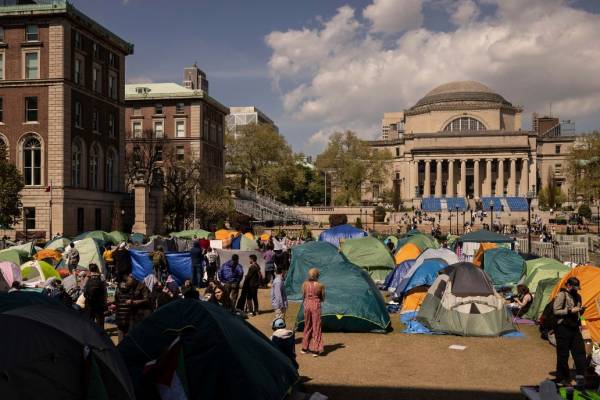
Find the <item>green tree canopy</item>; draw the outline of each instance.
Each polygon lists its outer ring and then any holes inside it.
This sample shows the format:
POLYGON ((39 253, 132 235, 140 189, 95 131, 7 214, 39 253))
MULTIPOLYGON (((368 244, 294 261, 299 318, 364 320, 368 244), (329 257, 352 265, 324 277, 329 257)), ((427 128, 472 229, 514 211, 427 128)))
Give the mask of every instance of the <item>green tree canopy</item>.
POLYGON ((595 131, 589 134, 583 135, 574 145, 571 153, 569 165, 569 176, 578 194, 582 195, 587 200, 592 199, 600 200, 600 131, 595 131))
POLYGON ((361 190, 364 183, 369 182, 373 184, 383 184, 388 174, 384 165, 391 157, 388 151, 379 151, 371 147, 364 141, 358 138, 354 132, 347 131, 343 133, 339 132, 332 135, 326 148, 317 158, 316 165, 319 170, 330 172, 336 189, 333 203, 339 205, 355 205, 361 203, 361 190))
POLYGON ((20 220, 21 212, 21 191, 24 187, 24 179, 14 164, 10 163, 6 156, 5 148, 0 148, 0 227, 7 228, 14 226, 20 220))

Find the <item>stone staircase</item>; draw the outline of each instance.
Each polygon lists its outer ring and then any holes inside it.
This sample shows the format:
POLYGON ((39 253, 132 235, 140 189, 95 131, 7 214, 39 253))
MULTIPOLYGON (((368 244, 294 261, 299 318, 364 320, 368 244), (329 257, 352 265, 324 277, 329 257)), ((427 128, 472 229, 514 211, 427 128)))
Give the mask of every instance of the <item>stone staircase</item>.
POLYGON ((234 199, 234 207, 237 212, 248 216, 259 222, 264 222, 271 221, 276 223, 289 224, 308 224, 312 222, 310 217, 300 214, 294 212, 292 208, 275 200, 248 190, 243 189, 238 192, 238 197, 234 199))

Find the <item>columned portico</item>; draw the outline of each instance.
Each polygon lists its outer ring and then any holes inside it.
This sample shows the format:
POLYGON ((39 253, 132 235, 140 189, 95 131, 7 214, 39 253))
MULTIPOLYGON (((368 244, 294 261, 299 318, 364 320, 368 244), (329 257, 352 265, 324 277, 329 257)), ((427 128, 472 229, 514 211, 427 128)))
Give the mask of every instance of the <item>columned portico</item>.
POLYGON ((466 196, 466 161, 465 159, 461 159, 460 176, 461 176, 460 181, 460 183, 459 196, 464 197, 466 196))
POLYGON ((480 198, 481 196, 480 190, 481 186, 480 175, 480 163, 479 165, 480 160, 475 158, 474 163, 473 171, 474 179, 474 197, 476 198, 480 198))
POLYGON ((439 197, 438 198, 442 197, 442 160, 438 159, 436 162, 436 172, 435 193, 435 197, 439 197))
POLYGON ((516 196, 516 159, 511 157, 510 162, 510 175, 508 187, 508 196, 516 196))
POLYGON ((486 170, 485 185, 483 193, 483 196, 491 196, 492 194, 492 159, 486 159, 486 170))
POLYGON ((499 159, 497 164, 498 170, 498 177, 496 183, 496 187, 495 194, 498 198, 504 196, 504 159, 499 159))
POLYGON ((525 196, 527 193, 529 189, 529 161, 527 158, 523 158, 525 159, 522 159, 521 173, 521 177, 519 193, 520 196, 525 196))
POLYGON ((430 197, 431 195, 430 191, 431 183, 431 176, 430 172, 431 162, 430 160, 425 160, 425 176, 424 180, 423 197, 430 197))
POLYGON ((455 196, 455 192, 454 171, 454 160, 449 158, 448 163, 448 180, 446 192, 446 196, 449 197, 453 197, 455 196))

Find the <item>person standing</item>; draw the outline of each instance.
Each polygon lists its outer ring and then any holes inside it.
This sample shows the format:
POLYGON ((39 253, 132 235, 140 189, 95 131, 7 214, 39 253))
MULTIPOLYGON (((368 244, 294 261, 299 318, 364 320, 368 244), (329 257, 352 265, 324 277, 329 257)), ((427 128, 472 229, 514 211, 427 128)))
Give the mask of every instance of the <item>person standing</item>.
POLYGON ((203 265, 204 257, 203 252, 198 241, 194 239, 191 251, 190 252, 192 267, 192 283, 194 287, 199 287, 202 282, 204 272, 203 269, 203 265))
POLYGON ((112 254, 113 252, 111 249, 110 245, 107 244, 104 249, 103 254, 103 259, 104 259, 107 270, 107 280, 111 281, 115 278, 114 263, 114 259, 112 254))
POLYGON ((244 275, 243 266, 239 262, 239 256, 234 253, 229 261, 222 265, 218 273, 219 280, 224 284, 225 288, 229 294, 233 308, 237 303, 239 292, 239 287, 244 275))
POLYGON ((83 291, 85 298, 85 310, 90 318, 100 329, 104 330, 104 313, 106 309, 107 301, 107 288, 106 284, 102 279, 99 268, 96 264, 89 264, 89 275, 85 284, 83 291))
POLYGON ((311 268, 308 272, 308 280, 304 282, 302 287, 303 295, 304 317, 304 327, 301 352, 305 354, 310 351, 316 357, 322 354, 324 349, 322 336, 321 319, 321 304, 325 298, 324 286, 318 281, 320 273, 317 268, 311 268))
POLYGON ((267 248, 263 255, 263 258, 265 262, 265 272, 264 287, 268 287, 271 282, 273 278, 275 267, 274 257, 275 255, 271 248, 267 248))
POLYGON ((272 284, 271 289, 271 304, 275 312, 275 319, 280 318, 285 319, 285 316, 288 304, 287 297, 284 286, 284 279, 283 270, 279 267, 275 272, 275 277, 272 284))
POLYGON ((258 289, 262 280, 260 268, 258 264, 256 255, 252 254, 249 256, 250 262, 250 266, 243 285, 240 301, 245 303, 245 308, 243 304, 238 304, 238 309, 246 309, 244 310, 255 317, 259 311, 258 296, 258 289))
POLYGON ((80 258, 79 253, 75 246, 74 242, 70 242, 68 249, 66 251, 67 261, 67 265, 69 270, 72 274, 74 270, 77 269, 80 258))
POLYGON ((580 316, 584 313, 585 309, 582 305, 581 297, 578 292, 580 284, 578 278, 572 277, 567 280, 565 287, 561 288, 553 303, 553 311, 556 318, 556 326, 555 330, 557 362, 556 373, 556 382, 561 383, 570 383, 570 372, 568 360, 570 352, 574 360, 576 371, 576 379, 578 386, 583 385, 584 381, 586 365, 586 355, 584 342, 580 330, 580 316))
POLYGON ((206 269, 207 275, 207 282, 213 282, 218 269, 218 265, 220 264, 219 255, 217 251, 211 247, 207 249, 206 255, 207 265, 206 269))
POLYGON ((126 280, 128 276, 132 271, 132 266, 131 259, 129 251, 125 242, 122 242, 115 251, 114 249, 112 256, 115 264, 116 277, 118 284, 126 280))
POLYGON ((162 246, 157 246, 156 250, 152 254, 152 262, 155 276, 162 282, 165 282, 168 274, 166 257, 162 246))

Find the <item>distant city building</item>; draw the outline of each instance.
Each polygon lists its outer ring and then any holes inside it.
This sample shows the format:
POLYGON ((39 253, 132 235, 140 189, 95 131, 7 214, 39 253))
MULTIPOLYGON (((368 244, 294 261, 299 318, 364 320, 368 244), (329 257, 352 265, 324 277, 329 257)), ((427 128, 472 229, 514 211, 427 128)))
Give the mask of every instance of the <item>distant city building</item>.
POLYGON ((48 238, 58 232, 67 236, 95 229, 110 230, 114 215, 120 214, 121 202, 125 196, 122 183, 124 155, 124 106, 125 57, 133 53, 133 45, 120 38, 79 11, 67 1, 3 1, 0 6, 0 139, 10 158, 23 174, 26 186, 22 193, 23 221, 16 226, 16 236, 22 238, 26 230, 29 237, 48 238))
POLYGON ((226 125, 228 130, 236 135, 238 134, 238 130, 250 124, 258 124, 260 123, 272 126, 275 131, 279 133, 279 128, 275 125, 274 121, 257 108, 253 106, 249 106, 245 107, 229 107, 229 114, 226 118, 226 125))
POLYGON ((149 83, 127 84, 125 90, 126 112, 126 149, 128 153, 135 151, 136 147, 153 141, 158 144, 155 149, 161 154, 171 152, 178 161, 194 161, 200 163, 207 181, 219 184, 224 181, 224 119, 229 109, 208 95, 208 82, 204 73, 196 65, 184 69, 184 86, 174 83, 149 83))
POLYGON ((404 112, 390 112, 388 113, 384 113, 384 116, 382 120, 382 124, 381 139, 384 140, 397 139, 403 134, 404 130, 404 112))

